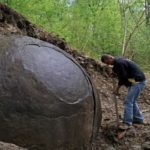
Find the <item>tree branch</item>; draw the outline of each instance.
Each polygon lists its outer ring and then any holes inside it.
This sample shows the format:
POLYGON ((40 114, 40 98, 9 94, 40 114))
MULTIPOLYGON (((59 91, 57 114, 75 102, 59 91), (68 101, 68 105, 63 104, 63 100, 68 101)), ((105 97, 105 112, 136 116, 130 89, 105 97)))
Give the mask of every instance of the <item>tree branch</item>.
POLYGON ((141 21, 141 19, 142 19, 144 15, 144 10, 143 12, 139 19, 137 23, 130 34, 129 35, 128 39, 126 40, 125 49, 124 51, 126 51, 129 43, 136 30, 137 29, 138 29, 141 24, 145 21, 145 19, 141 21))

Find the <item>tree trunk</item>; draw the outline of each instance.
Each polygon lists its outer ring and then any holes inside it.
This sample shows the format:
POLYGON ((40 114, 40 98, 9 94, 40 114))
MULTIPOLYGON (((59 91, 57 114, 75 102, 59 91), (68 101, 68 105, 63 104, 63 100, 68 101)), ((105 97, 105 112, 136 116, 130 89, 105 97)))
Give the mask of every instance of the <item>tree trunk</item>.
POLYGON ((119 5, 120 9, 121 21, 122 35, 122 56, 125 56, 126 50, 126 42, 127 30, 128 26, 127 23, 127 19, 125 5, 125 0, 122 0, 121 2, 118 0, 119 5))
POLYGON ((145 6, 146 20, 146 25, 149 26, 150 26, 150 0, 145 0, 145 6))

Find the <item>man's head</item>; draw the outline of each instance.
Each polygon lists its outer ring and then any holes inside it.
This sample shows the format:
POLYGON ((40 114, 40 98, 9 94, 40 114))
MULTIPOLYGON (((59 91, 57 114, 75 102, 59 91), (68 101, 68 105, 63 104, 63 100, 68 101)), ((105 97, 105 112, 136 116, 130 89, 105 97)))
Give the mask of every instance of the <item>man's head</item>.
POLYGON ((101 60, 102 62, 108 65, 114 65, 114 60, 115 60, 114 56, 108 54, 104 54, 103 56, 102 54, 101 60))

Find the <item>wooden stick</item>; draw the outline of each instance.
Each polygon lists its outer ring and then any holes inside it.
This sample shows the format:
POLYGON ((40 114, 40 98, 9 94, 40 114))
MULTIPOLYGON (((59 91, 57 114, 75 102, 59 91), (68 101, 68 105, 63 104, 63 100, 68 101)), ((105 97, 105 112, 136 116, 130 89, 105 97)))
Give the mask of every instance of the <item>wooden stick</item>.
MULTIPOLYGON (((115 107, 116 115, 116 124, 118 128, 119 125, 119 120, 118 107, 118 102, 116 96, 116 94, 113 94, 113 99, 115 103, 115 107)), ((113 89, 115 89, 115 79, 113 79, 113 89)))

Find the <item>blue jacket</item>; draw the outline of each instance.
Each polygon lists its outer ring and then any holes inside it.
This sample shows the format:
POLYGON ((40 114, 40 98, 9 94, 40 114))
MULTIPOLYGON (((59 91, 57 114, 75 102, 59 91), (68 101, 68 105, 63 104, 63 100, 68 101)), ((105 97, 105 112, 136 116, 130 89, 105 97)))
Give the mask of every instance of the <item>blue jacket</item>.
POLYGON ((115 60, 113 68, 113 72, 117 74, 119 80, 118 85, 121 85, 119 86, 123 85, 128 86, 126 87, 133 85, 131 84, 133 83, 128 80, 132 79, 136 82, 141 82, 145 80, 146 80, 144 73, 141 71, 137 64, 132 61, 128 59, 122 58, 115 58, 115 60))

